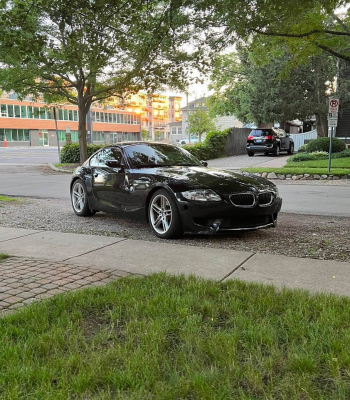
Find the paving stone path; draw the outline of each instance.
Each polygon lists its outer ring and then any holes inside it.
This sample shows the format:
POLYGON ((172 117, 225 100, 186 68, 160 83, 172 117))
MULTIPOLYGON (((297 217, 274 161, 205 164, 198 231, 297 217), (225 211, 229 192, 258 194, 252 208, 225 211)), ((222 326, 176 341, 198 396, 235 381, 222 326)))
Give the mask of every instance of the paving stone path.
POLYGON ((14 309, 24 305, 39 301, 52 296, 56 294, 92 286, 99 286, 104 285, 115 279, 125 276, 130 276, 131 274, 123 271, 115 270, 104 270, 92 267, 75 265, 67 263, 46 261, 37 259, 28 259, 17 257, 11 257, 0 262, 0 316, 9 312, 14 309))

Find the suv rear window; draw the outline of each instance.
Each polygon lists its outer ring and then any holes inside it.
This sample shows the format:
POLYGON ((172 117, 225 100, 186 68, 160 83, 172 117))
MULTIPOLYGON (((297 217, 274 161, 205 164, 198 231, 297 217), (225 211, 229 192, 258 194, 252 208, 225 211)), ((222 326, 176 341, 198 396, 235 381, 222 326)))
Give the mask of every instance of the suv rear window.
POLYGON ((260 137, 269 136, 273 135, 273 131, 270 129, 255 129, 251 131, 250 135, 256 137, 260 137))

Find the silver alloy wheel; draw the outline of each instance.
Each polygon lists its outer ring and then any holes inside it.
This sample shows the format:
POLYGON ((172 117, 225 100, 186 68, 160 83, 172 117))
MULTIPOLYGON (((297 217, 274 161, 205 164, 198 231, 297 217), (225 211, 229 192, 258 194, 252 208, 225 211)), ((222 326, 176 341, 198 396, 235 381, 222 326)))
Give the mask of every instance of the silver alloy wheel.
POLYGON ((168 199, 164 195, 160 194, 155 196, 152 201, 150 205, 150 219, 153 229, 159 234, 165 234, 169 229, 171 225, 172 219, 172 210, 171 205, 168 199))
POLYGON ((276 156, 279 156, 280 152, 280 149, 278 145, 277 144, 276 150, 276 154, 275 152, 276 156))
POLYGON ((85 192, 84 188, 82 184, 78 182, 76 182, 73 187, 71 197, 72 195, 72 202, 74 210, 78 213, 81 213, 84 207, 85 203, 85 192))

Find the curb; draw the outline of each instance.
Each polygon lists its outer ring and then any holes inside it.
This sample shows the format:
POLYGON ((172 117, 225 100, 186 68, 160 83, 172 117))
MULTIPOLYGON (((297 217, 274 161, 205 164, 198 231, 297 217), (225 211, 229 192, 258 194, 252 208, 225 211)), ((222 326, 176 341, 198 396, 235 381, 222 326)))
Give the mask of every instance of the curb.
POLYGON ((60 172, 72 174, 72 171, 69 171, 55 167, 52 163, 48 163, 47 165, 53 170, 57 172, 60 172))
POLYGON ((252 173, 252 175, 274 180, 274 179, 281 180, 337 180, 349 180, 350 178, 350 174, 343 175, 321 174, 323 175, 315 174, 280 174, 273 172, 269 172, 271 173, 265 172, 260 173, 254 172, 256 173, 252 173))

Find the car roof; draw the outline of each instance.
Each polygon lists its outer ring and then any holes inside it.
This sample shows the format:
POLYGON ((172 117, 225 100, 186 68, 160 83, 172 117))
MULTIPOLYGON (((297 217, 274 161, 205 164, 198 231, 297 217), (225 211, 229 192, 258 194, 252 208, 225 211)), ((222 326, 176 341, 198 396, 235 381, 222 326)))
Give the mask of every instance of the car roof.
POLYGON ((105 147, 124 147, 122 148, 138 145, 155 145, 153 144, 159 145, 168 146, 173 144, 166 143, 152 142, 146 141, 148 142, 142 141, 137 141, 133 142, 121 142, 109 145, 105 147))

